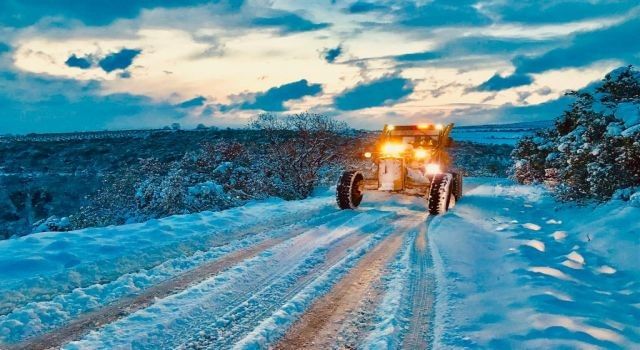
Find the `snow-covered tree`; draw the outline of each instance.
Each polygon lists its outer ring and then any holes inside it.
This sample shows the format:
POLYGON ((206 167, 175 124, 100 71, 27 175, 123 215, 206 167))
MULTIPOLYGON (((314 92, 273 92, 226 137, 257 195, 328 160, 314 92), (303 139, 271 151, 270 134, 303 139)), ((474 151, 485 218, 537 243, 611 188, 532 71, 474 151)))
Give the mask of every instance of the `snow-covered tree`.
POLYGON ((260 130, 267 139, 263 149, 262 170, 266 178, 270 180, 274 187, 276 194, 286 199, 298 199, 307 197, 312 191, 319 177, 321 170, 327 166, 332 165, 340 166, 340 157, 346 137, 347 125, 324 115, 309 113, 301 113, 288 116, 279 116, 272 114, 261 114, 249 124, 253 129, 260 130))
POLYGON ((638 103, 640 100, 640 72, 630 65, 628 66, 619 68, 606 75, 601 85, 595 90, 598 92, 603 94, 601 101, 607 105, 614 106, 618 104, 627 102, 638 103))
POLYGON ((528 184, 543 182, 545 177, 545 158, 547 154, 543 150, 539 149, 541 145, 536 142, 540 139, 540 136, 526 136, 519 140, 511 156, 516 160, 511 172, 511 174, 518 182, 528 184))
POLYGON ((610 199, 616 190, 640 185, 640 150, 639 146, 640 130, 636 130, 617 115, 620 103, 640 105, 640 74, 631 66, 609 73, 597 89, 596 95, 584 91, 568 93, 576 98, 575 102, 556 120, 554 128, 520 140, 512 154, 514 164, 511 171, 513 178, 522 183, 541 183, 553 184, 552 188, 560 199, 578 201, 594 199, 599 201, 610 199))

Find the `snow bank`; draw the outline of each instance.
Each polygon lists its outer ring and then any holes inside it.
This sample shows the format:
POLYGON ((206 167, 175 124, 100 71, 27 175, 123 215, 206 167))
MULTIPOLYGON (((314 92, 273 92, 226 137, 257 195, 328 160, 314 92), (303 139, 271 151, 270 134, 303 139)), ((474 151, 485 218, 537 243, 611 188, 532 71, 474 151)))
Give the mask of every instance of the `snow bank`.
POLYGON ((634 348, 640 336, 640 209, 621 201, 613 201, 601 206, 579 208, 558 204, 540 188, 514 185, 502 181, 484 182, 471 190, 452 212, 434 219, 429 229, 430 240, 437 277, 435 348, 589 348, 593 347, 616 348, 634 348))
MULTIPOLYGON (((0 314, 6 314, 30 302, 42 302, 51 300, 54 296, 70 292, 77 288, 86 288, 97 284, 105 286, 122 275, 150 269, 166 261, 208 250, 212 247, 224 245, 245 235, 285 224, 307 220, 321 212, 335 210, 332 198, 322 197, 282 204, 282 200, 275 199, 251 203, 245 206, 223 211, 174 216, 158 220, 152 220, 145 223, 95 228, 59 233, 39 233, 20 238, 0 241, 0 314)), ((130 289, 135 290, 145 285, 132 280, 130 289)), ((87 298, 87 307, 93 305, 93 298, 87 298)))

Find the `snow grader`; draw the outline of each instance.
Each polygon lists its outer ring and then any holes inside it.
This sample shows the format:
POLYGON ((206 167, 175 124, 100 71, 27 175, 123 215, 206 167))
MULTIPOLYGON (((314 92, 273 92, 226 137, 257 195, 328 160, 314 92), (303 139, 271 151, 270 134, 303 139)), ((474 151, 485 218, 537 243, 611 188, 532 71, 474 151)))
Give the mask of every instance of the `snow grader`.
POLYGON ((451 164, 447 149, 451 144, 450 134, 454 124, 422 124, 403 126, 385 125, 380 137, 375 144, 375 149, 366 151, 361 155, 372 164, 370 175, 360 170, 349 170, 344 172, 337 183, 336 199, 340 209, 354 209, 359 206, 366 191, 373 190, 422 196, 427 200, 429 213, 435 215, 444 213, 455 205, 462 195, 463 178, 461 173, 451 168, 451 164))

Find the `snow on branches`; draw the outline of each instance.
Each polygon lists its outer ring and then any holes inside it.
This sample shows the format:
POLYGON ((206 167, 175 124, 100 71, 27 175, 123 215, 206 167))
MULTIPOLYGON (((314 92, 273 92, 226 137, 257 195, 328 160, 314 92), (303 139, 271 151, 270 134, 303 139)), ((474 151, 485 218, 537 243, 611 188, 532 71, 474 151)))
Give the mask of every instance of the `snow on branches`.
POLYGON ((541 131, 520 140, 512 154, 514 162, 511 171, 512 177, 521 183, 544 183, 551 187, 558 199, 576 201, 593 200, 602 201, 610 199, 618 189, 640 186, 640 130, 634 123, 638 123, 620 108, 624 103, 624 111, 640 109, 640 73, 630 66, 618 69, 606 76, 594 94, 583 91, 574 91, 567 94, 577 97, 575 101, 556 121, 553 128, 541 131))

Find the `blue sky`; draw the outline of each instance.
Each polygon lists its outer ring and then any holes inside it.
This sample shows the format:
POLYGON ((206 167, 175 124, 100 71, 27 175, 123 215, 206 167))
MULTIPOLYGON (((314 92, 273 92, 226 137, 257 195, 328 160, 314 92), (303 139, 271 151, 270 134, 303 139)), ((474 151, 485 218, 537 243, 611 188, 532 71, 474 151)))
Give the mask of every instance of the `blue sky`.
POLYGON ((537 1, 473 0, 434 1, 348 0, 297 1, 269 0, 102 0, 88 1, 0 0, 0 134, 160 127, 177 122, 188 128, 198 124, 243 127, 251 117, 262 112, 287 113, 306 111, 329 114, 359 128, 377 129, 386 123, 394 124, 450 121, 465 125, 553 119, 568 102, 562 95, 566 90, 583 88, 616 67, 640 62, 640 6, 637 1, 537 1))

